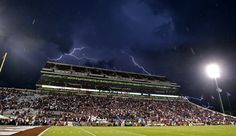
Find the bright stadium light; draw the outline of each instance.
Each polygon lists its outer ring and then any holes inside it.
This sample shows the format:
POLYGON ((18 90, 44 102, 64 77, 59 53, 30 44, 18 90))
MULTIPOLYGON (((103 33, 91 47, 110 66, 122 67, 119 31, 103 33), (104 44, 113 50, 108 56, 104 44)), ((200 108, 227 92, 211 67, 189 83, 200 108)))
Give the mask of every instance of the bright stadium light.
POLYGON ((222 89, 220 89, 218 83, 217 79, 220 78, 220 68, 217 64, 213 63, 211 64, 209 64, 206 68, 206 72, 209 77, 213 79, 214 79, 216 87, 216 89, 219 99, 221 110, 224 114, 224 109, 221 97, 221 94, 220 94, 222 91, 222 89))
POLYGON ((212 78, 220 78, 220 69, 218 65, 216 64, 209 64, 206 68, 206 72, 209 77, 212 78))

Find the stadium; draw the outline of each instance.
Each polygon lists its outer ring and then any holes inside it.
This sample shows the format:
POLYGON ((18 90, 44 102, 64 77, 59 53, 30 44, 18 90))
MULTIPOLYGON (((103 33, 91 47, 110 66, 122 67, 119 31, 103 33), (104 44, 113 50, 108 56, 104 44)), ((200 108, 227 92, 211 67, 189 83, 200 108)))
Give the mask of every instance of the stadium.
POLYGON ((7 135, 9 134, 24 135, 79 135, 91 136, 121 135, 121 134, 129 136, 136 135, 146 136, 161 135, 202 135, 213 136, 227 135, 232 136, 236 134, 235 131, 236 117, 213 111, 190 102, 185 96, 180 96, 178 93, 180 86, 176 83, 169 81, 165 76, 159 76, 140 74, 136 73, 90 67, 72 65, 54 62, 47 62, 41 72, 41 76, 36 85, 38 89, 34 90, 11 88, 1 88, 1 103, 0 107, 1 111, 1 125, 4 125, 0 133, 7 135), (15 133, 18 128, 19 133, 15 133))
POLYGON ((133 136, 236 136, 236 15, 236 0, 90 0, 0 0, 0 136, 133 136))

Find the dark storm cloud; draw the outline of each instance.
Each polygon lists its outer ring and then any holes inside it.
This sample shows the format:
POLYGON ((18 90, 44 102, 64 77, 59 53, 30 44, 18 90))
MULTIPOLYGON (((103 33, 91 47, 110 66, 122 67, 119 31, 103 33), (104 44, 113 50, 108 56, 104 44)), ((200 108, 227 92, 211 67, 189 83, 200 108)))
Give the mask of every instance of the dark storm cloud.
POLYGON ((81 25, 77 27, 74 37, 76 39, 80 39, 80 44, 75 44, 75 46, 83 44, 91 49, 88 54, 101 59, 105 59, 107 61, 111 60, 115 61, 114 65, 119 69, 134 70, 142 73, 142 70, 135 68, 131 61, 132 61, 128 55, 122 53, 122 51, 126 51, 129 54, 133 55, 137 61, 143 63, 145 59, 141 60, 144 56, 140 54, 134 54, 133 50, 136 49, 144 50, 163 48, 169 48, 180 39, 176 38, 179 37, 175 32, 175 26, 174 21, 172 15, 168 11, 162 12, 159 14, 155 14, 148 5, 149 4, 145 1, 134 0, 136 1, 124 1, 118 4, 112 5, 112 8, 109 8, 109 12, 107 12, 107 7, 102 10, 97 12, 96 17, 87 18, 81 25))
POLYGON ((199 41, 199 38, 207 37, 204 40, 211 38, 210 40, 212 40, 217 37, 218 38, 223 39, 227 37, 228 36, 232 36, 232 34, 236 32, 235 31, 231 30, 235 28, 235 15, 234 17, 235 7, 234 9, 235 2, 233 1, 215 0, 198 1, 194 1, 184 0, 180 2, 179 1, 165 0, 161 0, 161 4, 160 1, 150 1, 148 2, 151 8, 154 13, 159 13, 158 7, 162 6, 161 7, 164 11, 167 9, 171 12, 174 17, 176 28, 176 30, 179 34, 193 36, 191 37, 196 37, 197 41, 199 41))
POLYGON ((98 54, 98 56, 93 56, 103 58, 102 53, 108 50, 112 51, 116 48, 121 49, 127 49, 129 50, 133 47, 139 47, 156 48, 168 46, 176 40, 175 28, 172 16, 167 12, 163 12, 155 15, 145 1, 121 1, 117 2, 103 1, 95 1, 81 2, 73 1, 69 2, 61 1, 39 1, 34 2, 27 0, 22 1, 6 1, 2 4, 6 7, 1 16, 5 24, 5 30, 1 30, 6 34, 4 39, 12 37, 20 39, 21 35, 32 41, 24 41, 26 48, 38 51, 46 52, 46 56, 53 57, 56 55, 66 53, 70 51, 72 47, 81 47, 81 44, 88 46, 96 51, 91 54, 98 54), (53 49, 54 51, 48 54, 48 49, 53 49), (73 43, 79 39, 80 43, 73 43))
POLYGON ((141 46, 153 46, 154 44, 161 43, 161 44, 155 46, 165 46, 172 40, 174 31, 174 23, 171 16, 166 12, 161 14, 155 15, 148 6, 146 2, 142 1, 135 0, 133 1, 125 1, 120 5, 116 5, 107 12, 106 9, 103 14, 99 14, 95 17, 87 20, 87 22, 84 26, 82 25, 83 28, 78 29, 78 35, 77 37, 82 39, 82 41, 96 48, 98 47, 119 48, 123 48, 133 46, 137 46, 137 42, 141 46))
POLYGON ((2 7, 6 7, 0 14, 2 22, 5 27, 1 30, 3 34, 4 32, 5 37, 18 37, 23 36, 27 37, 31 40, 35 40, 34 44, 30 43, 28 46, 27 40, 24 41, 26 46, 29 48, 35 48, 35 46, 40 49, 45 47, 49 43, 53 43, 57 45, 59 50, 63 52, 67 52, 72 47, 73 43, 70 37, 71 35, 69 23, 65 21, 69 18, 64 18, 59 14, 52 13, 56 10, 60 11, 60 7, 55 6, 49 4, 50 2, 46 4, 42 0, 39 4, 39 2, 35 2, 24 0, 26 1, 5 1, 2 7), (40 43, 37 42, 40 41, 40 43))

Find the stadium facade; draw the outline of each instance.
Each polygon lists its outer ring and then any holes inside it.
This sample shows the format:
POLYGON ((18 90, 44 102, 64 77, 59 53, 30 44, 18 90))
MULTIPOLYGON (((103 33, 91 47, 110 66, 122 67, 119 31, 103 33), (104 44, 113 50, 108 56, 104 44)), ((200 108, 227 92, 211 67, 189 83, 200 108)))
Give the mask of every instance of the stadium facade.
POLYGON ((98 68, 82 66, 78 66, 60 63, 52 62, 47 62, 41 72, 41 76, 39 80, 36 85, 39 90, 62 90, 62 91, 66 90, 98 92, 104 92, 126 94, 142 95, 147 96, 170 95, 177 95, 180 86, 170 81, 164 76, 148 75, 138 73, 128 72, 98 68))

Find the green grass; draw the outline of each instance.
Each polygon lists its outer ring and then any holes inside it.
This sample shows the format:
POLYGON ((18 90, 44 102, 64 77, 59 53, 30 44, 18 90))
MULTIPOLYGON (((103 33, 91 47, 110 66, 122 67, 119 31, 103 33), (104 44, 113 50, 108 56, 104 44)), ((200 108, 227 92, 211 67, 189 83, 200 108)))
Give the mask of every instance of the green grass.
POLYGON ((42 135, 45 136, 236 136, 236 126, 194 126, 190 127, 186 126, 172 127, 64 127, 54 126, 56 127, 51 127, 42 135))

